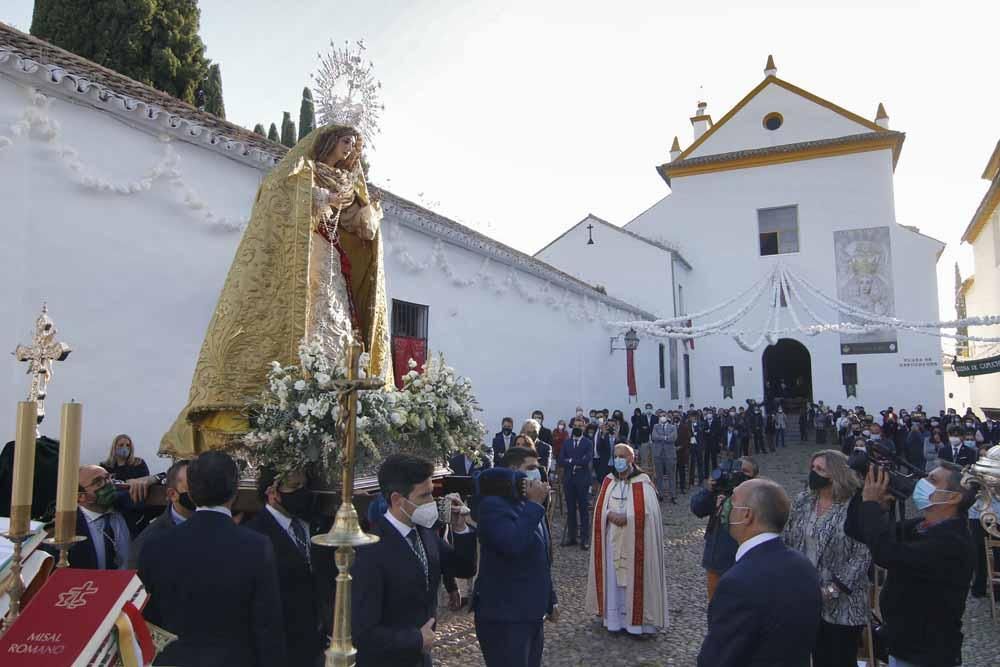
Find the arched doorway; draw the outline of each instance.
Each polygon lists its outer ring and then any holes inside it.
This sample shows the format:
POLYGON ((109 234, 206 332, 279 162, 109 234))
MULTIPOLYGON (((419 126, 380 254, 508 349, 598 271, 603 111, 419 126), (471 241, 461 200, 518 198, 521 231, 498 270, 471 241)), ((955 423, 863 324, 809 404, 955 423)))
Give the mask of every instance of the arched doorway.
POLYGON ((811 357, 807 348, 800 342, 790 338, 783 338, 765 349, 762 356, 762 365, 765 397, 768 403, 775 398, 780 398, 791 407, 799 407, 803 402, 812 401, 811 357))

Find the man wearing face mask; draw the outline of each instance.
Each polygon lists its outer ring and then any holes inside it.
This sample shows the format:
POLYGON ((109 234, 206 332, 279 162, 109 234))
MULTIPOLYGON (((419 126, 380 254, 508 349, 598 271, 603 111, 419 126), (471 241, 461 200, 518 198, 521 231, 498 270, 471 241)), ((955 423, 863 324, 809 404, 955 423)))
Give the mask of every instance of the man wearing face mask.
POLYGON ((511 445, 514 438, 513 431, 513 419, 505 416, 502 420, 502 427, 500 432, 496 433, 492 441, 493 459, 494 463, 499 462, 506 451, 511 445))
POLYGON ((939 458, 943 461, 950 462, 962 467, 974 464, 978 457, 974 434, 971 429, 966 431, 964 442, 962 436, 962 430, 956 425, 948 428, 948 444, 942 446, 939 451, 939 458))
POLYGON ((789 517, 790 501, 784 490, 772 480, 758 478, 741 483, 733 492, 728 527, 732 539, 739 543, 734 565, 722 577, 708 607, 708 630, 698 657, 697 667, 800 667, 810 664, 810 656, 820 623, 822 606, 819 577, 813 564, 801 554, 785 545, 780 536, 789 517))
POLYGON ((480 574, 476 582, 473 603, 477 638, 487 667, 540 667, 544 641, 544 620, 557 621, 558 607, 551 575, 552 544, 544 505, 549 493, 549 486, 542 482, 537 454, 528 448, 515 447, 508 451, 501 463, 502 469, 484 472, 485 477, 519 477, 522 472, 527 478, 524 498, 486 496, 480 501, 478 530, 481 546, 480 574))
POLYGON ((79 469, 79 488, 77 516, 77 535, 90 538, 74 545, 68 552, 70 563, 73 568, 112 570, 127 568, 130 559, 131 537, 127 523, 119 508, 131 507, 127 492, 116 490, 107 471, 102 466, 86 465, 79 469))
POLYGON ((310 538, 312 533, 309 521, 313 515, 313 493, 307 486, 307 476, 300 470, 279 477, 273 469, 263 469, 258 476, 258 496, 265 507, 245 526, 269 538, 274 549, 285 630, 286 649, 290 665, 317 666, 322 664, 325 642, 324 623, 331 622, 330 602, 335 571, 331 560, 332 550, 312 545, 310 538))
POLYGON ((942 463, 916 484, 911 500, 924 517, 909 520, 899 526, 890 521, 889 510, 892 498, 889 492, 889 475, 880 467, 870 465, 860 501, 853 501, 844 532, 868 546, 875 563, 888 571, 879 599, 883 620, 880 638, 888 648, 890 667, 928 666, 947 667, 961 664, 962 620, 974 565, 973 542, 967 526, 967 512, 975 501, 976 490, 962 487, 962 470, 951 463, 942 463))
POLYGON ((385 459, 378 471, 379 488, 389 508, 374 524, 371 531, 380 537, 380 542, 365 547, 353 565, 352 608, 353 640, 358 650, 356 667, 430 667, 434 642, 438 589, 442 575, 471 579, 476 573, 476 535, 466 524, 466 516, 458 512, 452 512, 453 547, 443 540, 434 528, 438 520, 438 509, 433 497, 433 463, 408 454, 394 454, 385 459))
POLYGON ((582 549, 587 549, 589 540, 589 512, 588 493, 591 481, 594 447, 593 441, 584 435, 584 418, 578 417, 572 424, 571 437, 565 441, 559 455, 558 461, 565 499, 567 513, 565 531, 561 544, 567 546, 577 544, 578 530, 582 549))
POLYGON ((611 632, 627 631, 630 635, 655 634, 668 623, 663 543, 663 527, 655 489, 649 477, 635 466, 635 453, 628 444, 617 444, 614 450, 614 470, 604 478, 595 506, 593 526, 594 545, 589 562, 586 608, 589 613, 601 617, 604 626, 611 632))
POLYGON ((129 553, 128 564, 128 569, 137 569, 140 554, 146 543, 158 534, 184 522, 195 512, 196 506, 188 491, 187 476, 187 470, 190 460, 177 460, 168 470, 166 476, 166 496, 168 501, 166 510, 143 530, 134 540, 129 553))
POLYGON ((653 476, 656 492, 659 498, 669 498, 671 503, 676 503, 677 451, 678 430, 675 425, 670 423, 665 413, 661 413, 657 421, 653 426, 650 445, 653 476))

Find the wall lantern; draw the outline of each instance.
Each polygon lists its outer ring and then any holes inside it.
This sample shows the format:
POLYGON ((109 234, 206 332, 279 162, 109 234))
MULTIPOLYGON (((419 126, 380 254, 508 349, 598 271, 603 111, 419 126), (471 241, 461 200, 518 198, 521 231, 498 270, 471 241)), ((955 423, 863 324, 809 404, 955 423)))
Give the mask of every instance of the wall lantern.
POLYGON ((637 349, 639 342, 639 337, 634 329, 630 329, 624 336, 625 347, 615 347, 615 342, 622 337, 618 336, 610 337, 610 352, 612 355, 615 350, 622 350, 633 351, 637 349))

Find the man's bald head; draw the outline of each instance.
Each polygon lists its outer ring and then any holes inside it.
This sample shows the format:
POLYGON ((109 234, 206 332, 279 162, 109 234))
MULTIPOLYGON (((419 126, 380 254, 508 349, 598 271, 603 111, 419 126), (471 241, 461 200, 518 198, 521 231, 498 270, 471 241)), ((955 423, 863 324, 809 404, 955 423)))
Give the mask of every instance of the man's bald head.
POLYGON ((79 486, 83 488, 87 488, 93 485, 93 482, 99 477, 108 475, 107 471, 102 467, 97 465, 82 465, 79 470, 79 486))
POLYGON ((742 483, 735 490, 733 496, 733 504, 749 508, 751 512, 748 527, 758 534, 765 532, 781 533, 786 525, 790 510, 790 501, 787 494, 781 486, 772 480, 765 478, 755 478, 742 483))
POLYGON ((634 463, 635 457, 635 451, 629 444, 620 443, 614 446, 614 457, 621 457, 627 459, 630 464, 634 463))

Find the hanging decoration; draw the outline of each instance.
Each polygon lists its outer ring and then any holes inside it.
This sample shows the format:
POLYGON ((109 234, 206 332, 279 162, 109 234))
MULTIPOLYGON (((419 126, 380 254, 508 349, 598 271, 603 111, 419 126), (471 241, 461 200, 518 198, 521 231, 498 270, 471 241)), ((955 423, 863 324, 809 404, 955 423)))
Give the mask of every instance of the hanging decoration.
POLYGON ((319 56, 319 68, 311 77, 314 82, 320 121, 322 125, 333 124, 351 126, 358 130, 369 147, 374 147, 374 139, 380 132, 379 120, 385 108, 380 99, 381 82, 374 76, 374 64, 365 57, 366 45, 362 39, 352 45, 345 41, 343 47, 338 48, 331 40, 329 53, 319 56))
POLYGON ((769 273, 749 288, 719 304, 694 314, 652 321, 620 321, 608 323, 611 328, 622 331, 634 329, 659 338, 690 340, 713 335, 730 336, 744 351, 754 351, 766 343, 773 344, 781 337, 798 334, 812 336, 827 333, 865 334, 889 329, 910 333, 986 343, 1000 343, 1000 336, 968 336, 946 330, 964 327, 991 326, 1000 324, 1000 315, 969 317, 945 321, 912 321, 873 313, 824 293, 803 277, 780 263, 776 263, 769 273), (851 321, 826 320, 818 314, 810 300, 833 311, 836 318, 843 314, 851 321), (709 323, 697 324, 709 315, 729 309, 741 302, 740 308, 709 323), (764 309, 764 317, 760 324, 752 327, 744 321, 751 312, 756 313, 764 309), (782 325, 782 312, 787 313, 790 324, 782 325), (809 319, 804 324, 799 315, 799 307, 809 319))

